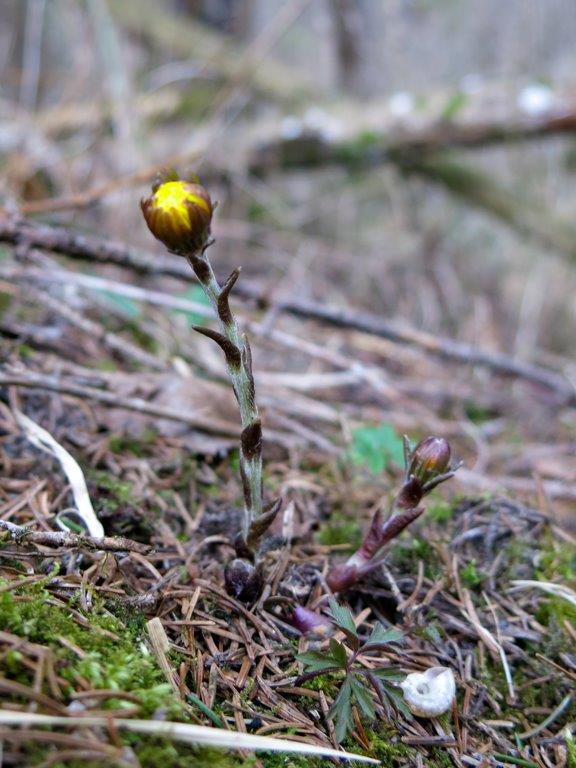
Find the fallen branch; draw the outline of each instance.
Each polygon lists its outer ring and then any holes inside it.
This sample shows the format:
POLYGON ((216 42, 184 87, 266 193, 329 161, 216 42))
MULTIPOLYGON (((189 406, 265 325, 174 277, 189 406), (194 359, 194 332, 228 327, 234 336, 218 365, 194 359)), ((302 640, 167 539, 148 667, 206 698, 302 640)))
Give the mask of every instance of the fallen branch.
MULTIPOLYGON (((372 167, 390 161, 392 155, 399 153, 432 153, 441 150, 456 148, 466 149, 483 148, 490 145, 560 135, 576 134, 576 108, 571 105, 561 111, 551 112, 537 118, 520 115, 509 115, 500 120, 456 121, 448 122, 434 115, 422 123, 411 125, 382 113, 379 119, 374 116, 354 121, 355 129, 336 141, 328 134, 306 128, 304 124, 299 135, 293 138, 272 138, 263 141, 250 153, 249 168, 253 174, 259 175, 278 168, 284 169, 330 165, 366 165, 372 167)), ((356 104, 352 113, 359 113, 356 104)))
MULTIPOLYGON (((218 435, 238 438, 240 434, 240 427, 229 422, 188 412, 156 405, 140 398, 123 397, 115 392, 78 384, 52 376, 29 371, 6 369, 0 372, 0 386, 18 386, 51 391, 101 403, 111 407, 124 409, 186 424, 202 432, 218 435)), ((278 431, 267 431, 270 438, 279 444, 293 448, 298 439, 278 431)))
MULTIPOLYGON (((561 374, 542 367, 514 359, 503 353, 491 352, 456 340, 440 337, 389 321, 379 316, 359 311, 321 305, 316 302, 293 298, 270 302, 265 292, 244 280, 237 288, 237 295, 256 302, 262 308, 272 307, 277 311, 325 323, 337 327, 353 329, 398 343, 412 346, 447 360, 487 368, 501 375, 524 379, 554 393, 561 404, 576 406, 576 387, 561 374)), ((23 243, 73 258, 128 268, 141 274, 166 275, 189 280, 189 271, 185 262, 157 255, 147 255, 123 244, 77 233, 72 230, 6 217, 0 217, 0 242, 7 242, 15 245, 23 243)), ((182 415, 158 414, 155 409, 154 414, 182 421, 182 415)), ((133 410, 141 410, 143 401, 134 407, 123 405, 133 410)), ((118 400, 113 395, 108 402, 118 400)), ((205 425, 191 424, 200 428, 205 425)))
POLYGON ((391 160, 406 174, 417 175, 442 186, 459 198, 496 217, 520 233, 532 238, 542 245, 568 257, 572 263, 576 263, 576 229, 572 224, 558 218, 540 205, 508 189, 482 172, 455 160, 448 154, 396 153, 391 156, 391 160))
POLYGON ((532 237, 538 242, 567 257, 571 263, 576 262, 576 229, 569 223, 560 219, 540 204, 517 194, 478 171, 439 153, 439 150, 456 147, 469 148, 500 142, 559 134, 574 134, 576 130, 576 114, 573 110, 561 115, 553 115, 537 120, 532 119, 500 124, 456 125, 441 123, 422 129, 383 130, 363 140, 361 134, 338 141, 333 141, 316 132, 305 132, 296 138, 275 140, 263 144, 249 157, 248 166, 251 173, 259 176, 278 169, 315 168, 333 164, 351 168, 373 168, 386 163, 395 165, 405 173, 419 175, 433 183, 440 184, 457 196, 497 217, 522 235, 532 237))
MULTIPOLYGON (((299 135, 293 138, 280 138, 265 125, 253 128, 253 134, 259 138, 235 149, 236 155, 243 154, 243 162, 252 174, 259 176, 278 169, 343 165, 347 167, 374 167, 412 155, 430 154, 449 149, 474 149, 502 143, 523 141, 576 133, 576 109, 572 105, 537 118, 511 114, 500 120, 455 121, 447 122, 434 113, 423 122, 412 124, 401 123, 384 107, 376 105, 371 116, 362 106, 362 120, 358 121, 359 106, 351 102, 343 115, 334 114, 327 108, 326 118, 336 120, 346 132, 346 136, 337 140, 302 124, 299 135)), ((165 158, 163 162, 70 195, 22 202, 21 211, 26 215, 87 207, 119 191, 151 181, 163 167, 185 165, 200 159, 203 154, 202 143, 181 153, 165 158)), ((105 105, 87 107, 83 104, 68 110, 51 110, 39 117, 37 123, 49 135, 61 127, 71 130, 81 128, 83 119, 90 128, 90 121, 106 119, 110 108, 105 105)), ((182 102, 175 93, 154 93, 151 102, 147 96, 138 96, 141 117, 171 116, 182 102)), ((213 167, 204 169, 203 177, 208 178, 212 174, 227 177, 230 171, 213 161, 213 167)), ((18 122, 11 126, 16 135, 24 129, 18 122)), ((201 129, 210 137, 213 132, 205 123, 201 129)))
POLYGON ((116 392, 99 389, 95 387, 79 385, 75 383, 55 377, 28 371, 14 371, 7 370, 0 372, 0 386, 20 386, 30 388, 39 388, 83 399, 89 399, 110 406, 122 408, 140 413, 185 423, 200 430, 215 434, 236 437, 240 434, 240 428, 230 423, 183 412, 178 410, 155 405, 140 398, 121 397, 116 392))
POLYGON ((0 535, 0 546, 10 540, 20 544, 34 544, 57 548, 61 547, 73 549, 86 549, 96 551, 107 551, 118 552, 127 551, 145 555, 151 552, 153 547, 122 537, 94 537, 66 532, 34 531, 26 527, 17 525, 8 521, 0 520, 0 528, 4 533, 0 535))

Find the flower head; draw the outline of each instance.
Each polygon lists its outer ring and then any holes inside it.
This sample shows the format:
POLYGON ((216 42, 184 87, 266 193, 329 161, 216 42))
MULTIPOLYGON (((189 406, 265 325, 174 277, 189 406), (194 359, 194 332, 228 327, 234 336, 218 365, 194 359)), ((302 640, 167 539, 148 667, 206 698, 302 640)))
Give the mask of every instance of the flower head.
POLYGON ((416 445, 411 454, 411 460, 408 469, 408 476, 414 476, 423 486, 450 471, 451 450, 449 443, 445 439, 436 437, 427 437, 416 445))
POLYGON ((148 227, 154 236, 159 240, 172 252, 183 255, 197 252, 205 246, 210 235, 210 226, 213 210, 213 206, 208 192, 199 184, 171 178, 153 187, 153 194, 141 200, 141 208, 148 227))

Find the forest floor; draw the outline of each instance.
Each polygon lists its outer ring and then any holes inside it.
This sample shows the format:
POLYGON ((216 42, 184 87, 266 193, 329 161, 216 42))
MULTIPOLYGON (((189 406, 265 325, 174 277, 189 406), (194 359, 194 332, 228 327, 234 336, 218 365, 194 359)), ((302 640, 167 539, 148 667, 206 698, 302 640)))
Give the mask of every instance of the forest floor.
MULTIPOLYGON (((213 4, 116 1, 66 4, 66 24, 53 3, 16 3, 14 29, 5 23, 0 143, 0 762, 2 768, 142 767, 319 768, 321 759, 278 752, 218 751, 185 743, 176 732, 160 735, 163 722, 210 726, 212 734, 242 732, 346 750, 378 760, 386 768, 576 768, 576 380, 574 328, 574 88, 532 80, 550 104, 548 113, 521 111, 526 82, 493 82, 482 75, 469 93, 455 81, 436 93, 386 95, 387 83, 376 99, 318 90, 316 66, 282 66, 272 53, 311 3, 286 1, 252 41, 238 41, 170 8, 213 4), (264 591, 252 605, 228 596, 223 579, 242 517, 238 412, 220 350, 190 327, 214 323, 213 313, 185 260, 166 254, 147 232, 137 201, 166 161, 199 173, 217 208, 210 259, 219 280, 243 266, 230 303, 251 344, 257 401, 263 424, 264 496, 283 503, 264 544, 264 591), (334 627, 332 637, 302 637, 291 620, 296 605, 328 615, 328 570, 355 551, 376 510, 385 509, 402 480, 402 435, 415 442, 429 435, 445 438, 463 467, 425 500, 426 512, 390 544, 384 565, 337 598, 362 642, 381 624, 396 637, 370 655, 348 651, 349 636, 334 627), (457 695, 452 710, 433 720, 409 715, 395 683, 406 673, 446 666, 455 674, 457 695), (346 681, 339 670, 311 676, 302 654, 330 657, 336 650, 365 674, 388 681, 387 698, 366 685, 349 710, 353 727, 339 744, 333 706, 346 681), (35 424, 46 430, 87 494, 106 538, 95 545, 78 518, 70 481, 58 460, 39 448, 35 424)), ((305 21, 290 46, 299 60, 318 61, 320 27, 305 21)), ((414 64, 427 84, 423 46, 416 46, 414 64)), ((424 3, 406 11, 422 27, 424 3)))
POLYGON ((355 729, 341 746, 380 760, 384 766, 519 766, 543 768, 576 766, 576 746, 568 735, 576 720, 576 554, 568 439, 549 446, 538 424, 561 423, 567 409, 522 380, 491 387, 470 372, 456 380, 435 356, 354 331, 332 331, 330 346, 322 347, 325 329, 292 319, 292 335, 261 331, 270 320, 256 305, 243 309, 266 352, 267 369, 259 377, 260 346, 256 346, 255 376, 264 416, 265 495, 283 497, 283 509, 267 543, 265 591, 254 605, 243 605, 225 593, 222 576, 242 512, 234 406, 219 361, 206 344, 190 347, 191 306, 203 312, 198 293, 187 294, 193 303, 167 316, 145 314, 117 288, 89 297, 70 286, 66 308, 50 292, 22 279, 40 268, 61 269, 51 257, 33 252, 3 255, 2 369, 0 515, 7 522, 47 533, 64 524, 76 531, 69 486, 58 462, 29 443, 17 419, 21 411, 45 428, 80 462, 96 514, 109 537, 131 540, 98 552, 77 541, 35 541, 25 532, 0 532, 0 693, 4 710, 76 717, 74 727, 1 729, 3 766, 160 766, 211 765, 316 766, 321 761, 279 754, 227 755, 184 745, 177 741, 118 730, 114 717, 188 722, 337 746, 329 711, 343 681, 337 673, 308 679, 295 655, 311 649, 327 652, 329 639, 306 639, 289 623, 293 605, 324 606, 327 568, 354 550, 374 510, 384 503, 400 477, 400 430, 419 438, 430 432, 448 436, 465 463, 457 479, 428 497, 426 513, 390 548, 386 566, 338 599, 352 611, 360 637, 368 636, 376 621, 400 630, 403 639, 364 664, 405 673, 439 665, 452 667, 457 679, 457 701, 451 712, 434 721, 411 717, 374 698, 376 723, 354 709, 355 729), (293 368, 277 343, 303 337, 341 370, 327 372, 298 364, 298 344, 293 368), (77 720, 91 715, 109 718, 106 727, 83 727, 77 720), (161 352, 167 344, 177 349, 179 360, 171 366, 161 352), (375 383, 374 372, 380 364, 392 377, 375 383), (513 402, 531 417, 522 419, 507 404, 513 402))

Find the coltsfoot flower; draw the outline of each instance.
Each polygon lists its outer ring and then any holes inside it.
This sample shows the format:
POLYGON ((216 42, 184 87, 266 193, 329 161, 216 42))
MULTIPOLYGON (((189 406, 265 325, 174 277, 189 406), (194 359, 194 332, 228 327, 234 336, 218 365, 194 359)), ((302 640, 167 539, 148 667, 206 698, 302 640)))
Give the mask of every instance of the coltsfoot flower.
POLYGON ((165 245, 171 252, 181 255, 186 255, 200 251, 206 244, 210 236, 210 227, 213 211, 213 205, 209 194, 200 184, 171 179, 153 187, 153 194, 141 200, 141 208, 148 227, 153 235, 165 245))

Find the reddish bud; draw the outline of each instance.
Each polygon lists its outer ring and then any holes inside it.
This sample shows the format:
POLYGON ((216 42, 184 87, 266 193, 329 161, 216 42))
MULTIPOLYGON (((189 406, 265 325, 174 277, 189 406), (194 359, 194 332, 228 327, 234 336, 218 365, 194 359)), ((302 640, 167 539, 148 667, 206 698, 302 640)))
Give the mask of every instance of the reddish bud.
POLYGON ((340 565, 336 565, 330 572, 327 577, 327 583, 331 590, 336 593, 345 591, 355 584, 358 580, 360 574, 357 565, 345 563, 340 565))
POLYGON ((254 602, 260 595, 262 588, 262 579, 260 569, 244 558, 235 558, 227 564, 225 571, 225 586, 228 594, 242 602, 247 603, 254 602))
POLYGON ((311 610, 301 606, 296 606, 291 617, 291 621, 295 628, 299 630, 304 635, 312 636, 319 639, 329 636, 333 632, 334 627, 331 621, 311 610))
POLYGON ((445 439, 436 437, 427 437, 418 443, 411 453, 407 474, 414 477, 420 482, 422 486, 449 471, 450 466, 451 452, 449 444, 445 439))

